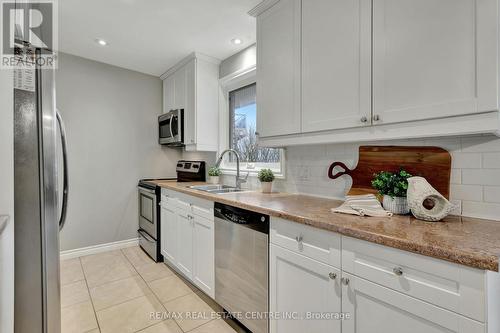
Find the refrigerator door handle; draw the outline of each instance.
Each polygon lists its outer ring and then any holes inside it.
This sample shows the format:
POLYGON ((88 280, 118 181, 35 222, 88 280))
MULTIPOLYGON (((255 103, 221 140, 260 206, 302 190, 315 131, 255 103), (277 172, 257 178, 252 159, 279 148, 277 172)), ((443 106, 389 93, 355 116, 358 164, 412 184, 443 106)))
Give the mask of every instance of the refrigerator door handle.
POLYGON ((67 211, 68 195, 68 171, 67 152, 66 135, 64 123, 60 114, 58 110, 56 110, 56 115, 57 121, 60 131, 62 148, 63 158, 63 190, 62 207, 60 216, 59 221, 59 230, 62 230, 65 224, 66 220, 67 211))

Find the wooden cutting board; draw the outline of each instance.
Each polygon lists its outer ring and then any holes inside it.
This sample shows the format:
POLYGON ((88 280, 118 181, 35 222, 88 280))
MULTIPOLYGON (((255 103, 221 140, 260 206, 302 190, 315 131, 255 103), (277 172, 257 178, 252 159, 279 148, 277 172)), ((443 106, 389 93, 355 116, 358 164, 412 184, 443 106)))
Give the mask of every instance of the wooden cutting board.
POLYGON ((342 162, 334 162, 330 167, 328 173, 329 178, 334 179, 338 178, 344 175, 348 175, 352 177, 353 183, 348 195, 352 195, 372 193, 378 193, 372 188, 371 183, 375 173, 382 171, 396 172, 402 167, 412 175, 425 177, 429 183, 445 197, 449 198, 450 187, 451 157, 448 151, 438 147, 420 146, 359 146, 359 162, 355 169, 351 170, 342 162))

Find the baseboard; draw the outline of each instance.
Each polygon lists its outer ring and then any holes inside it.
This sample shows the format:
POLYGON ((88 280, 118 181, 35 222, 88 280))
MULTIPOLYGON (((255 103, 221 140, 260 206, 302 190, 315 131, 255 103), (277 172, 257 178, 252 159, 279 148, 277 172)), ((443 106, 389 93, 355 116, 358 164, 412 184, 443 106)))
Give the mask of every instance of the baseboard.
POLYGON ((97 245, 81 248, 71 250, 61 251, 60 254, 60 259, 65 260, 79 257, 94 254, 125 248, 139 245, 138 244, 138 238, 132 238, 134 239, 125 240, 114 242, 97 245))

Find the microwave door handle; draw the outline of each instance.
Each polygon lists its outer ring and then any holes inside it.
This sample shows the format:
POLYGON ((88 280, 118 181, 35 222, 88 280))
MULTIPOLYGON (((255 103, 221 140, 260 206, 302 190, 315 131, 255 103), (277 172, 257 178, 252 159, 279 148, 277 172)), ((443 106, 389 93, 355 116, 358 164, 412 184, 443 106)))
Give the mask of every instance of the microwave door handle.
POLYGON ((170 135, 173 140, 173 133, 172 124, 174 116, 173 112, 172 115, 171 114, 169 123, 170 135))
POLYGON ((66 135, 64 123, 60 114, 58 110, 56 110, 56 117, 57 121, 60 131, 63 159, 63 193, 61 213, 59 220, 59 231, 64 227, 66 221, 68 201, 68 169, 67 152, 67 148, 66 135))

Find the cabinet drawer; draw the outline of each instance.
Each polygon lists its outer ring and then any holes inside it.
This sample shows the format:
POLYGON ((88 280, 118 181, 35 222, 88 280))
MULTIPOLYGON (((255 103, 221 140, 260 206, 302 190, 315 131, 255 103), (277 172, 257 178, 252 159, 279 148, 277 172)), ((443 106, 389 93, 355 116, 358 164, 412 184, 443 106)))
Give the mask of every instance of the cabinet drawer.
POLYGON ((342 273, 342 312, 350 314, 351 319, 342 321, 342 332, 355 332, 359 333, 376 332, 429 333, 486 333, 485 324, 460 315, 452 311, 447 310, 360 278, 346 273, 342 273))
POLYGON ((424 301, 455 312, 479 321, 484 322, 485 318, 485 275, 483 271, 444 261, 348 237, 342 236, 342 270, 370 281, 424 301))
POLYGON ((175 206, 178 204, 176 203, 177 199, 169 196, 166 196, 162 194, 161 197, 160 205, 163 206, 175 206))
POLYGON ((334 233, 278 218, 271 217, 270 239, 271 243, 275 244, 308 257, 335 267, 340 267, 341 251, 341 238, 339 234, 334 233))

